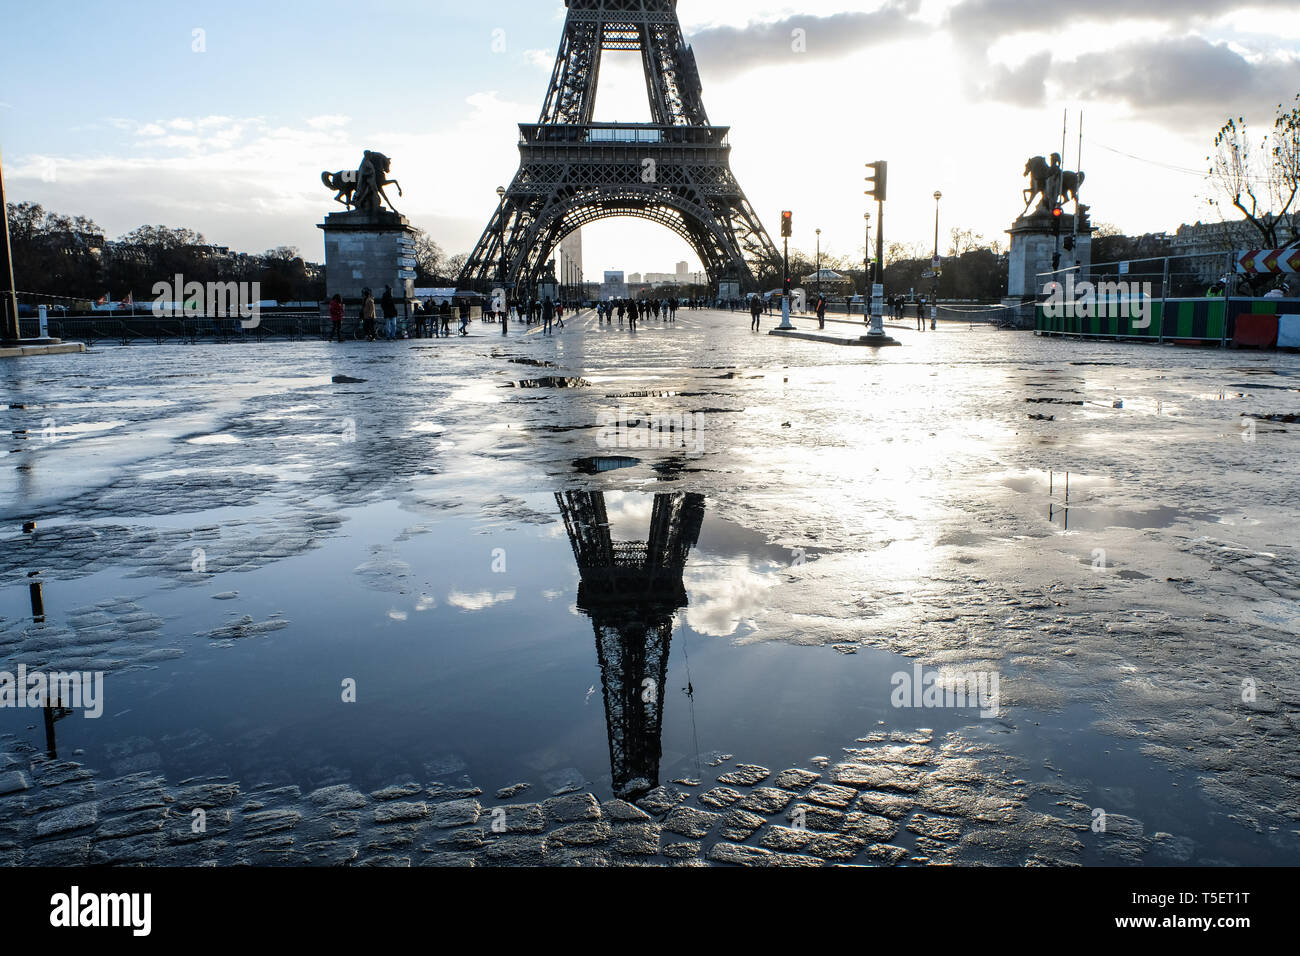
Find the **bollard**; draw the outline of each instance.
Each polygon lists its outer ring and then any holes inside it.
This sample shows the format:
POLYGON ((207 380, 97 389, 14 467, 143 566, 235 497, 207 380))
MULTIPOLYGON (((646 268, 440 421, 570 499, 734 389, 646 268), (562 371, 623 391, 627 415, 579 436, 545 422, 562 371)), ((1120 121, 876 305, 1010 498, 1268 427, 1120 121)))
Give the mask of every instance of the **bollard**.
POLYGON ((42 623, 45 618, 45 611, 43 599, 42 582, 32 581, 29 586, 32 615, 35 622, 42 623))

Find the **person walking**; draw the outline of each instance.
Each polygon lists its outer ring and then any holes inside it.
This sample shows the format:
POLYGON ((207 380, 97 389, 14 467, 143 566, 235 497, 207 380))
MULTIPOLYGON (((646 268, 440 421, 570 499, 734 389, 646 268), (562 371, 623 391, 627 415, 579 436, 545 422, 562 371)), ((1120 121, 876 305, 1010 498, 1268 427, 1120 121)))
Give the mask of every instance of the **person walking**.
POLYGON ((563 313, 564 315, 564 307, 562 302, 556 304, 555 314, 556 324, 556 328, 560 329, 564 329, 563 313))
POLYGON ((330 341, 336 341, 342 344, 342 323, 344 315, 344 308, 341 295, 336 293, 330 301, 329 314, 331 325, 330 341))
POLYGON ((367 287, 363 292, 363 301, 361 307, 361 317, 363 329, 367 341, 372 342, 376 341, 376 315, 375 302, 371 290, 367 287))
POLYGON ((823 296, 819 296, 816 305, 816 312, 819 323, 819 329, 824 330, 825 326, 826 301, 823 296))
POLYGON ((917 300, 917 331, 924 331, 924 318, 925 300, 923 296, 917 300))
POLYGON ((762 312, 762 307, 759 299, 757 295, 751 297, 750 303, 751 323, 751 331, 758 331, 760 328, 760 319, 762 312))
POLYGON ((552 330, 552 324, 555 313, 555 308, 554 304, 548 295, 543 303, 542 310, 543 330, 544 334, 551 334, 552 330))
POLYGON ((392 294, 391 286, 386 286, 381 301, 382 310, 385 323, 384 329, 385 337, 391 340, 397 338, 397 311, 394 298, 392 294))
POLYGON ((638 305, 635 299, 629 301, 628 314, 629 330, 635 331, 637 327, 638 313, 638 305))
POLYGON ((626 301, 621 299, 620 299, 617 306, 617 314, 620 327, 623 327, 626 310, 626 301))
POLYGON ((471 307, 468 301, 461 303, 460 310, 459 334, 463 337, 469 336, 468 328, 471 320, 471 307))

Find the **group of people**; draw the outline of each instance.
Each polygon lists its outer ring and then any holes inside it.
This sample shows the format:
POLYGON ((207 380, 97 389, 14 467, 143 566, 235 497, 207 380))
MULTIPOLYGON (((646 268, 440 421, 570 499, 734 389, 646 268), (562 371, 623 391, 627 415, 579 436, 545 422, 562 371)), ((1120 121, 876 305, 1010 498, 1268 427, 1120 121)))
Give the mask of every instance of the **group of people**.
POLYGON ((675 319, 679 303, 676 298, 638 300, 630 298, 597 302, 596 307, 598 322, 608 322, 612 326, 615 315, 621 327, 626 319, 629 329, 636 329, 640 320, 651 319, 672 323, 675 319))
MULTIPOLYGON (((379 316, 383 319, 382 334, 386 339, 432 337, 450 337, 452 319, 459 315, 459 334, 467 337, 471 314, 471 306, 467 302, 456 306, 445 299, 440 305, 430 299, 423 303, 415 301, 413 313, 404 324, 399 322, 397 305, 391 286, 387 286, 377 305, 371 288, 363 288, 359 316, 362 336, 368 341, 374 342, 380 337, 379 316)), ((329 302, 329 315, 331 324, 330 337, 332 341, 343 342, 342 324, 346 314, 341 294, 336 293, 329 302)))
MULTIPOLYGON (((761 318, 765 311, 770 313, 772 306, 770 297, 765 303, 763 298, 756 294, 751 296, 749 302, 751 318, 751 331, 760 331, 761 318)), ((814 310, 817 317, 820 329, 825 330, 825 319, 828 303, 824 295, 817 295, 814 305, 814 310)))

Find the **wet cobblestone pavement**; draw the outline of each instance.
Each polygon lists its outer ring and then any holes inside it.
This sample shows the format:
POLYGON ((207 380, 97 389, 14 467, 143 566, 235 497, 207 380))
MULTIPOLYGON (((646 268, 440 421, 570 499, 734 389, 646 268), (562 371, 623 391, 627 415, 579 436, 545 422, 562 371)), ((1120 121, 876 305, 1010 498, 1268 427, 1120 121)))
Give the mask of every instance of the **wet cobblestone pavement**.
POLYGON ((634 336, 581 314, 557 337, 480 325, 471 339, 442 342, 133 347, 0 365, 9 452, 0 481, 0 669, 104 672, 104 717, 61 716, 51 748, 40 710, 0 708, 0 862, 25 865, 101 863, 384 865, 1258 864, 1300 862, 1300 635, 1295 431, 1278 418, 1300 410, 1300 357, 1064 342, 950 324, 938 333, 895 332, 905 346, 882 355, 749 334, 747 315, 681 311, 675 325, 648 323, 634 336), (655 495, 702 494, 704 531, 687 561, 653 693, 657 725, 620 724, 614 678, 622 674, 593 625, 555 495, 599 491, 621 539, 644 539, 655 495), (892 705, 890 678, 917 665, 941 675, 999 675, 997 712, 892 705), (662 415, 699 426, 651 446, 608 443, 609 426, 662 415), (640 760, 656 774, 624 801, 618 765, 640 760), (43 584, 45 621, 28 613, 30 582, 43 584), (340 703, 339 682, 354 677, 360 703, 340 703))

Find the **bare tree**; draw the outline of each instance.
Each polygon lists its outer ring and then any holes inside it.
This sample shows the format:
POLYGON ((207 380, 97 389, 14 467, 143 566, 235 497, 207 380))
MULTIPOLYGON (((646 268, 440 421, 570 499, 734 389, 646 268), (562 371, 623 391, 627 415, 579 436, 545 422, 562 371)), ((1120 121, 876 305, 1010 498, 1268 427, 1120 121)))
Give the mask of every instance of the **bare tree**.
POLYGON ((951 233, 951 248, 948 256, 960 257, 966 253, 977 249, 986 248, 982 234, 978 234, 970 229, 952 228, 951 233))
POLYGON ((1245 118, 1229 119, 1216 136, 1214 154, 1207 158, 1211 164, 1209 174, 1213 186, 1220 195, 1210 199, 1211 205, 1221 208, 1223 199, 1239 210, 1269 248, 1278 248, 1286 242, 1297 238, 1297 230, 1291 213, 1300 189, 1300 93, 1289 111, 1280 103, 1273 128, 1257 145, 1251 135, 1245 118))
POLYGON ((446 258, 442 248, 433 240, 429 236, 425 230, 416 227, 415 231, 414 246, 418 278, 420 282, 431 280, 442 276, 446 258))

